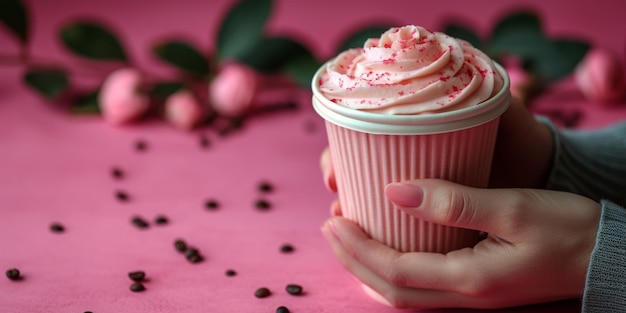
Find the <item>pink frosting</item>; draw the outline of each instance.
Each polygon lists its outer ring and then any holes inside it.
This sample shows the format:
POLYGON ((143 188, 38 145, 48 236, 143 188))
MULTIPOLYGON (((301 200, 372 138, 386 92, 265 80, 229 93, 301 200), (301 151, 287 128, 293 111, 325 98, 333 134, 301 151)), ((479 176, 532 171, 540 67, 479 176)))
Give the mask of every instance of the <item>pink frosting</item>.
POLYGON ((355 109, 387 114, 415 114, 450 111, 478 104, 491 97, 501 89, 504 81, 495 70, 493 61, 485 54, 472 46, 468 42, 436 32, 432 32, 422 27, 409 25, 390 29, 377 38, 367 39, 363 48, 351 49, 341 53, 333 60, 327 64, 326 70, 319 82, 321 92, 333 102, 355 109))

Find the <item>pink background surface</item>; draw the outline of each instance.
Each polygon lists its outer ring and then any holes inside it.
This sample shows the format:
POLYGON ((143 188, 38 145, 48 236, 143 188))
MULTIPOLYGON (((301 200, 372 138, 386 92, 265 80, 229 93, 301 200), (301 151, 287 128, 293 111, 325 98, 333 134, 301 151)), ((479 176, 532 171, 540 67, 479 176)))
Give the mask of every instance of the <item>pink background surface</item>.
MULTIPOLYGON (((365 296, 357 282, 338 264, 318 229, 327 216, 332 195, 324 189, 318 167, 319 154, 327 144, 322 122, 310 106, 310 92, 304 89, 298 96, 300 110, 252 118, 241 131, 224 138, 206 130, 183 134, 160 121, 115 128, 96 118, 60 114, 20 83, 22 67, 0 66, 0 270, 19 267, 25 278, 17 283, 0 277, 0 312, 272 312, 282 304, 294 312, 393 312, 400 311, 384 307, 365 296), (201 264, 190 264, 172 247, 175 238, 182 238, 198 248, 207 259, 201 264), (274 208, 264 213, 255 209, 253 203, 260 195, 255 186, 262 180, 273 182, 276 191, 266 196, 274 208), (158 214, 168 215, 171 224, 140 230, 130 224, 132 215, 139 215, 151 221, 158 214), (141 269, 147 272, 146 292, 130 293, 127 272, 141 269), (303 285, 306 294, 296 297, 287 294, 283 287, 290 282, 303 285), (263 300, 253 297, 254 289, 263 286, 270 288, 274 295, 263 300), (202 205, 207 198, 215 198, 222 204, 218 211, 206 211, 202 205), (110 178, 111 167, 119 166, 128 174, 121 182, 110 178), (129 203, 119 203, 113 195, 117 189, 127 191, 132 197, 129 203), (51 222, 60 222, 66 226, 66 233, 54 234, 48 229, 51 222), (148 150, 140 154, 132 148, 138 138, 149 142, 148 150), (209 150, 198 147, 198 135, 204 134, 213 142, 209 150), (282 243, 291 243, 297 249, 289 255, 278 252, 282 243), (232 267, 239 275, 227 278, 223 272, 232 267)), ((400 24, 414 23, 438 30, 446 17, 455 16, 471 21, 483 33, 498 16, 517 6, 539 8, 549 34, 581 36, 596 45, 612 48, 624 57, 626 24, 621 1, 584 1, 568 2, 546 1, 450 1, 278 1, 268 31, 301 36, 321 59, 330 57, 342 36, 350 29, 374 20, 390 20, 400 24)), ((220 17, 233 1, 124 1, 28 0, 34 20, 32 49, 37 56, 58 60, 84 71, 80 61, 70 58, 58 43, 55 31, 69 18, 91 16, 110 22, 123 34, 126 45, 142 66, 162 73, 169 71, 148 56, 148 46, 160 38, 181 34, 208 50, 213 49, 214 36, 220 17)), ((605 109, 585 100, 568 78, 537 99, 538 107, 579 109, 586 113, 579 127, 595 128, 626 119, 626 106, 605 109)), ((498 310, 489 312, 579 312, 578 300, 536 306, 498 310)), ((15 53, 15 43, 4 31, 0 31, 0 54, 15 53)), ((462 310, 441 310, 436 312, 466 312, 462 310)))

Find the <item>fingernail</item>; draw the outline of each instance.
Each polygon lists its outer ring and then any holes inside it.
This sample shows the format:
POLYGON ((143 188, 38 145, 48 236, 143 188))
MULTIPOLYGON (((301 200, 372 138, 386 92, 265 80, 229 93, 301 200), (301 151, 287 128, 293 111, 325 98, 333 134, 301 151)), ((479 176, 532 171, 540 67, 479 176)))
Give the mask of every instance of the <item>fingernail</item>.
POLYGON ((333 219, 329 219, 327 223, 329 229, 335 237, 337 237, 337 233, 336 228, 332 220, 333 219))
POLYGON ((334 226, 330 220, 327 220, 322 226, 321 228, 322 232, 328 240, 337 240, 337 234, 334 226))
POLYGON ((396 204, 401 206, 410 207, 419 207, 423 200, 423 190, 419 187, 411 184, 403 183, 391 183, 386 186, 385 191, 387 198, 396 204))
POLYGON ((334 174, 333 176, 333 171, 327 169, 323 171, 323 178, 325 185, 328 190, 332 192, 336 192, 337 190, 335 179, 334 174))

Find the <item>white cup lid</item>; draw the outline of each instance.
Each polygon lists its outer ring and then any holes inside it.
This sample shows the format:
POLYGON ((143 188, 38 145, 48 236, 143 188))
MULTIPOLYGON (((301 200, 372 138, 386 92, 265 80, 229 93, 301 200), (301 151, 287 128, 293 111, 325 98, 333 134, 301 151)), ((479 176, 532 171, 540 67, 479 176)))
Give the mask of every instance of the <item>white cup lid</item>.
POLYGON ((377 134, 402 135, 443 133, 465 129, 486 123, 496 118, 506 111, 510 103, 509 78, 505 70, 498 64, 494 62, 496 69, 503 78, 503 86, 493 97, 477 105, 453 111, 429 114, 411 115, 394 115, 375 113, 359 110, 336 104, 324 96, 319 89, 318 83, 321 75, 326 68, 326 64, 322 65, 315 74, 312 81, 312 89, 313 93, 312 102, 315 111, 325 120, 342 127, 363 132, 377 134))

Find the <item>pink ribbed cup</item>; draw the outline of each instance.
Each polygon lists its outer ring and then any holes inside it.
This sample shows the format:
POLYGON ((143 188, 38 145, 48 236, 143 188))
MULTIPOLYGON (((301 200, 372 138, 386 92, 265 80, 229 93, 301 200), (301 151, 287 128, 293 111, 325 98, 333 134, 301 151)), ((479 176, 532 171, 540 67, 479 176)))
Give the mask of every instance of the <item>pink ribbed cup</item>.
POLYGON ((313 105, 317 113, 325 119, 330 151, 336 176, 339 200, 343 216, 354 221, 374 239, 403 252, 423 251, 444 253, 473 245, 479 241, 478 231, 433 224, 413 217, 396 208, 384 195, 384 188, 388 183, 421 178, 440 178, 475 187, 487 187, 500 115, 507 109, 510 102, 509 81, 505 71, 497 64, 497 69, 504 79, 504 86, 494 97, 478 105, 450 112, 418 115, 387 115, 356 110, 339 105, 324 97, 318 87, 319 77, 326 66, 320 68, 313 79, 313 105))

